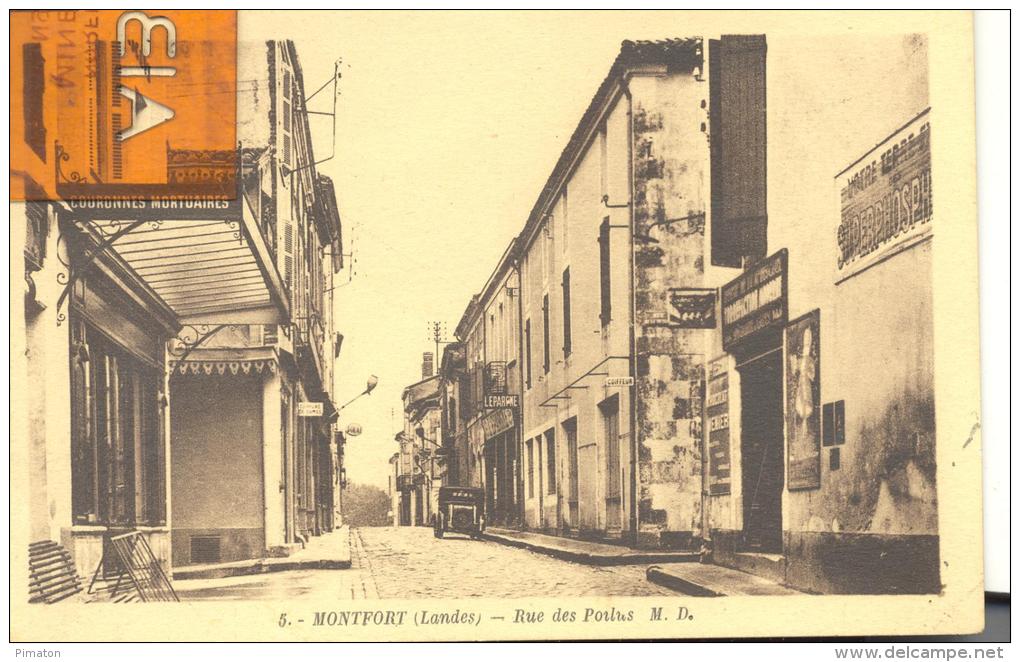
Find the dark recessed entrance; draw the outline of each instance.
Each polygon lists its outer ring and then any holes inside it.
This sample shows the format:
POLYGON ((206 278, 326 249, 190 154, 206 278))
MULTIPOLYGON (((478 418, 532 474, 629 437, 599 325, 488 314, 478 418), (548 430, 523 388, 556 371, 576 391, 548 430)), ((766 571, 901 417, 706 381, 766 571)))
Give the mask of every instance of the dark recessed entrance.
POLYGON ((782 494, 784 482, 783 445, 783 410, 782 351, 777 348, 738 364, 741 386, 741 472, 743 503, 743 524, 742 547, 747 551, 782 553, 782 494))

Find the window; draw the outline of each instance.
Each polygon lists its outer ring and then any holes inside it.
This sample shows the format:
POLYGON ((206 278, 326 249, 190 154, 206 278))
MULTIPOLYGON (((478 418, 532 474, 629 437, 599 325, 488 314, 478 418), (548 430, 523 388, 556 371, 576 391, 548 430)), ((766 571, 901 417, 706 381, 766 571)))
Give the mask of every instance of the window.
POLYGON ((75 523, 114 525, 165 524, 165 469, 160 398, 161 371, 136 359, 79 320, 72 335, 71 360, 72 434, 72 515, 75 523))
POLYGON ((545 432, 545 436, 547 452, 546 451, 547 485, 547 494, 556 494, 557 484, 555 438, 555 432, 553 428, 545 432))
POLYGON ((530 390, 532 383, 532 372, 531 349, 531 326, 530 319, 525 321, 524 332, 525 354, 525 378, 526 388, 530 390))
POLYGON ((725 35, 719 40, 711 40, 709 45, 711 192, 711 264, 720 266, 739 267, 766 256, 766 239, 766 45, 764 35, 725 35))
POLYGON ((571 336, 570 273, 569 267, 564 270, 562 277, 563 311, 563 351, 565 357, 570 355, 572 349, 571 336))
POLYGON ((549 298, 547 293, 543 297, 542 311, 543 317, 543 368, 545 373, 548 373, 550 369, 550 346, 549 323, 550 319, 549 310, 549 298))
POLYGON ((610 220, 608 216, 603 219, 599 232, 600 266, 600 319, 602 326, 607 326, 611 319, 611 288, 610 255, 610 220))
POLYGON ((457 418, 457 402, 455 398, 449 398, 449 412, 448 423, 451 431, 456 431, 458 427, 457 418))
POLYGON ((527 451, 527 475, 528 497, 530 498, 534 497, 534 453, 533 440, 529 439, 526 443, 527 451))

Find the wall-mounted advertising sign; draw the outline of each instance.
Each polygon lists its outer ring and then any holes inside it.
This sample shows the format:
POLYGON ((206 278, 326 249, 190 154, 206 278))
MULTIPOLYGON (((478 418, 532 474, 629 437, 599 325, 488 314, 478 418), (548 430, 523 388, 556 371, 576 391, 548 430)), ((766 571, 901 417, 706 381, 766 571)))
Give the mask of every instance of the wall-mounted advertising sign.
POLYGON ((708 489, 710 495, 730 494, 731 490, 730 428, 729 415, 729 377, 724 358, 712 362, 709 366, 706 388, 706 414, 708 429, 708 489))
POLYGON ((820 488, 821 459, 820 438, 820 311, 816 309, 790 323, 786 329, 786 404, 787 456, 787 486, 791 490, 820 488))
POLYGON ((323 414, 323 403, 319 402, 299 402, 297 405, 297 413, 299 417, 321 417, 323 414))
POLYGON ((723 347, 725 351, 730 351, 733 346, 765 330, 785 325, 787 318, 787 250, 783 249, 747 268, 736 278, 722 287, 721 295, 723 347))
POLYGON ((634 377, 629 376, 625 377, 606 377, 604 385, 607 387, 625 387, 634 386, 635 382, 634 377))
POLYGON ((488 394, 483 397, 483 409, 519 408, 519 396, 515 394, 504 394, 500 395, 488 394))
POLYGON ((682 328, 708 329, 716 327, 715 314, 716 293, 715 289, 699 289, 671 288, 668 295, 669 305, 669 320, 671 325, 682 328))
POLYGON ((838 251, 836 264, 838 281, 866 268, 928 235, 932 226, 931 160, 929 111, 925 110, 906 125, 872 149, 836 176, 836 186, 840 202, 840 221, 836 231, 838 251))

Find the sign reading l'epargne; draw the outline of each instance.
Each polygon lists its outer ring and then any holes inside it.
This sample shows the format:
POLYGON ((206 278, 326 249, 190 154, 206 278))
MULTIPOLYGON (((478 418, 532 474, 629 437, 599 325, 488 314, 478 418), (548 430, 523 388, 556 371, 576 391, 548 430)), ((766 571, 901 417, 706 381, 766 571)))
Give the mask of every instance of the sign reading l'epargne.
POLYGON ((784 325, 787 320, 787 249, 782 249, 749 267, 744 272, 722 287, 721 294, 723 349, 728 351, 736 344, 762 331, 784 325))
POLYGON ((11 13, 11 165, 12 199, 106 199, 171 198, 181 200, 228 200, 237 198, 236 168, 204 167, 183 178, 171 162, 172 154, 236 154, 236 64, 237 22, 235 10, 36 10, 11 13))
POLYGON ((842 279, 876 262, 912 240, 930 232, 932 219, 931 159, 929 111, 925 110, 903 127, 873 148, 849 167, 837 175, 836 182, 840 200, 840 221, 836 233, 838 248, 836 277, 842 279))

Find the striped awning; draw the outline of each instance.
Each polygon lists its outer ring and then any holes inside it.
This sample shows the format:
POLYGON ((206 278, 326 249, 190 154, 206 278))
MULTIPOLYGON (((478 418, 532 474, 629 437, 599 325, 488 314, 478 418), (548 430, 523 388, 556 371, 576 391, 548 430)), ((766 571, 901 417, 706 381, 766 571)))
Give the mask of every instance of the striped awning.
POLYGON ((285 322, 288 316, 288 300, 273 259, 247 204, 242 204, 241 218, 128 220, 124 219, 109 220, 93 219, 88 222, 97 238, 111 236, 132 222, 137 226, 122 234, 109 248, 160 298, 173 310, 182 324, 273 324, 285 322))

